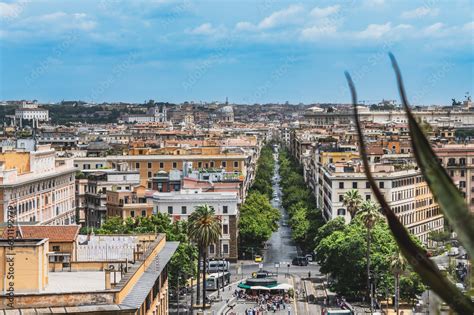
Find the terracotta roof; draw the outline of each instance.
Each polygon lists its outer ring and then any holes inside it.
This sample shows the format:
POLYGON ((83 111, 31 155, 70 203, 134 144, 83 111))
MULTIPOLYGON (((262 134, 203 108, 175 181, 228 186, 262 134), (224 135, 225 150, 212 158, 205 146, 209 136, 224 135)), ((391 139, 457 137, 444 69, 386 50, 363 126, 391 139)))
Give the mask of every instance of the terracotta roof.
MULTIPOLYGON (((37 225, 33 226, 20 226, 21 231, 23 239, 34 239, 49 238, 49 242, 74 242, 79 232, 80 226, 76 225, 50 226, 45 226, 37 225)), ((2 234, 2 238, 7 238, 7 229, 5 229, 2 234)), ((16 234, 16 227, 15 228, 15 236, 16 234)))

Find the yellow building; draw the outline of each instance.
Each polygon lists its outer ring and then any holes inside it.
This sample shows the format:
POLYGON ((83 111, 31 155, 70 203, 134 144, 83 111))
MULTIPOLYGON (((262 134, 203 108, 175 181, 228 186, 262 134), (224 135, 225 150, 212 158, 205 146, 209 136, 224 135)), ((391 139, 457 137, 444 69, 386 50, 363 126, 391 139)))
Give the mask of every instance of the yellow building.
POLYGON ((115 235, 103 237, 83 236, 77 246, 81 247, 78 256, 85 258, 84 253, 88 253, 88 259, 70 262, 66 270, 59 267, 59 263, 48 261, 48 239, 0 239, 0 275, 2 279, 0 286, 0 311, 12 309, 18 312, 94 314, 116 314, 157 315, 168 314, 168 274, 167 265, 179 243, 175 242, 167 242, 164 234, 152 235, 115 235), (123 251, 113 251, 114 245, 125 248, 127 244, 133 246, 133 251, 127 253, 123 251), (9 272, 14 275, 14 283, 7 282, 9 272), (100 259, 107 250, 109 254, 107 259, 100 259))

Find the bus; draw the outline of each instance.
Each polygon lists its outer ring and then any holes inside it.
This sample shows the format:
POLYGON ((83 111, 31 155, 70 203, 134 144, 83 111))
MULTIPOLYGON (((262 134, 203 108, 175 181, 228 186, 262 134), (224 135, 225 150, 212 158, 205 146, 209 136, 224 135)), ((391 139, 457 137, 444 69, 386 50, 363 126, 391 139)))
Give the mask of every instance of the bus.
POLYGON ((213 291, 217 290, 218 288, 222 288, 229 284, 230 282, 230 272, 222 272, 218 273, 212 273, 207 276, 206 281, 206 290, 213 291))
POLYGON ((226 272, 230 270, 230 264, 228 261, 222 260, 210 260, 208 263, 207 268, 207 272, 209 273, 226 272))

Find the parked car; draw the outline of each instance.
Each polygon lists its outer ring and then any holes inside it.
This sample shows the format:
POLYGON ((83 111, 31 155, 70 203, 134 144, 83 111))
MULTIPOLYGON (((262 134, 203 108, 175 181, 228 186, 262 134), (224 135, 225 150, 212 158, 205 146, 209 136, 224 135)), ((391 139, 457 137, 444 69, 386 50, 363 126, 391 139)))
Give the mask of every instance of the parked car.
POLYGON ((448 255, 451 256, 455 256, 459 255, 459 248, 455 247, 453 247, 449 250, 448 255))
POLYGON ((294 258, 293 257, 292 263, 293 265, 302 266, 307 266, 308 264, 308 258, 304 256, 298 256, 294 258))
POLYGON ((255 255, 254 260, 256 263, 259 263, 263 261, 263 257, 260 255, 255 255))

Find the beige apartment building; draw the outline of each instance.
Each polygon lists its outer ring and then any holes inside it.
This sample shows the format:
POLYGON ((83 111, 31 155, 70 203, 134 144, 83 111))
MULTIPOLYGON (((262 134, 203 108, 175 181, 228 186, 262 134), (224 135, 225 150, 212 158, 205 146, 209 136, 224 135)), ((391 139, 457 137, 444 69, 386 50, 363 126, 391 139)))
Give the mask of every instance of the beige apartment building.
POLYGON ((458 145, 460 144, 450 144, 439 147, 435 147, 434 150, 443 166, 451 177, 454 183, 462 193, 470 210, 474 212, 474 144, 458 145))
MULTIPOLYGON (((444 230, 444 219, 420 171, 411 164, 402 165, 389 162, 382 158, 380 162, 371 164, 372 174, 389 205, 406 228, 422 242, 427 242, 429 232, 444 230)), ((318 204, 325 220, 330 220, 342 215, 347 223, 351 217, 343 203, 344 194, 351 189, 357 189, 364 200, 376 200, 359 160, 355 159, 350 161, 340 161, 340 152, 336 152, 333 162, 337 159, 341 162, 327 163, 315 162, 316 168, 309 177, 318 204)), ((323 156, 327 159, 330 152, 325 152, 323 156)), ((319 161, 319 157, 314 157, 315 161, 319 161)))
POLYGON ((55 154, 55 150, 48 145, 38 145, 35 151, 12 150, 0 153, 0 222, 6 222, 6 209, 10 206, 16 207, 16 215, 15 220, 19 222, 33 222, 44 225, 66 225, 75 223, 75 170, 72 159, 58 159, 55 154))

